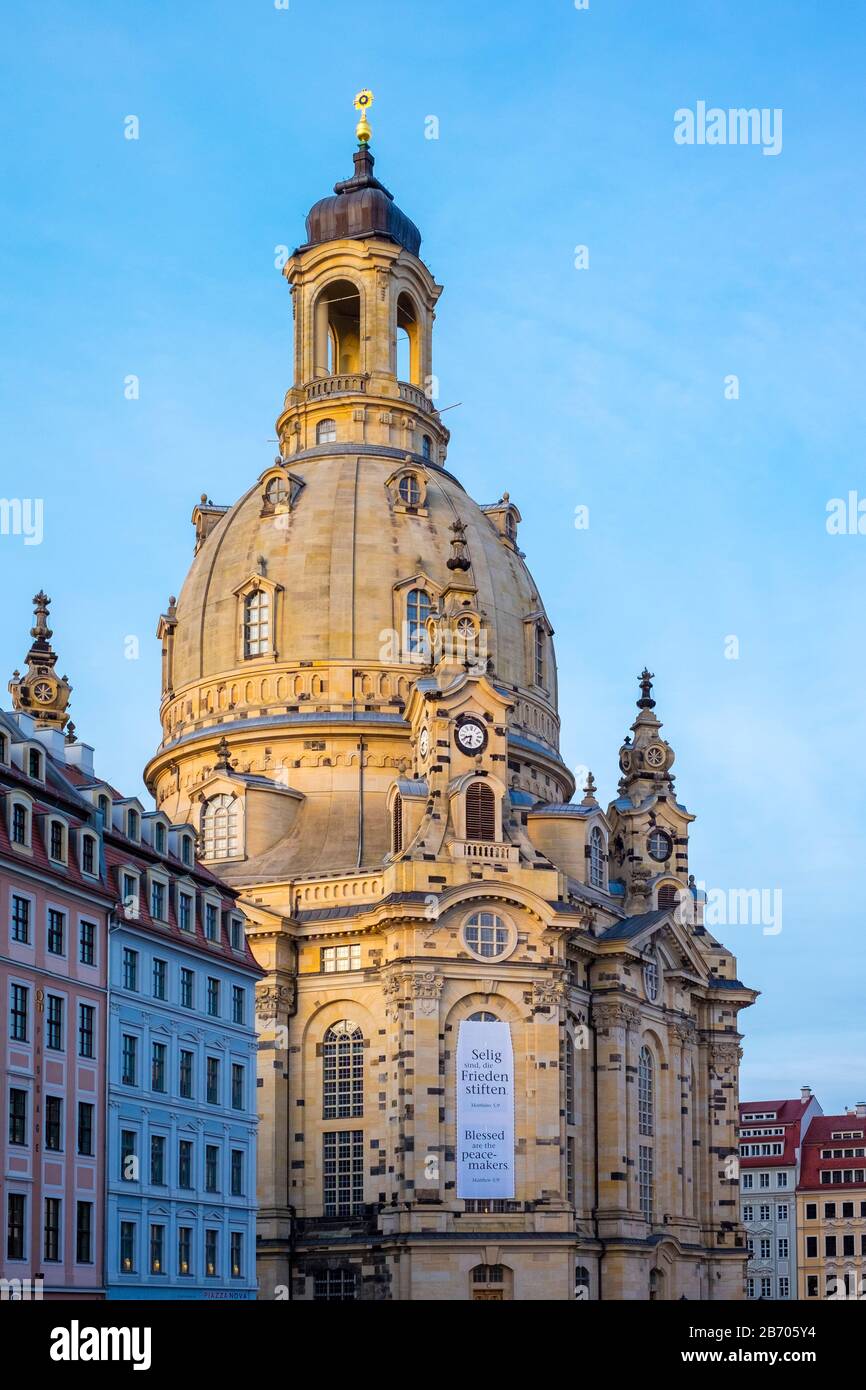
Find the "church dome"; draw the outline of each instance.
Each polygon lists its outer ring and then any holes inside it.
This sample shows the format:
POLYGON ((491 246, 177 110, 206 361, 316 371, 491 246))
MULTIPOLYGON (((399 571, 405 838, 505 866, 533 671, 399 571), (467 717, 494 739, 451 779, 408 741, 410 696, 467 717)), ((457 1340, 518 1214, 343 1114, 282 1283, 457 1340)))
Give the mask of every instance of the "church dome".
POLYGON ((355 171, 350 179, 335 183, 334 194, 317 201, 306 218, 307 247, 342 238, 361 238, 367 236, 385 236, 417 257, 422 236, 413 222, 397 207, 392 195, 373 174, 374 158, 365 145, 354 154, 355 171))

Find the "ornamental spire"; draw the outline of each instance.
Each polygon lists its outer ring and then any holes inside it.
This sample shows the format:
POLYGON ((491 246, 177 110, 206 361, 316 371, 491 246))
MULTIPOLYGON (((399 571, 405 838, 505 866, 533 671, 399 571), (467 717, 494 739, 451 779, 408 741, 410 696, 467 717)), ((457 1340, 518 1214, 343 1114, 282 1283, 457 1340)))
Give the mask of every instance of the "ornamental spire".
POLYGON ((15 710, 27 713, 34 719, 36 728, 51 728, 62 730, 69 719, 66 710, 72 689, 66 675, 58 678, 54 669, 58 658, 51 646, 52 629, 48 626, 48 613, 51 600, 41 589, 33 599, 34 623, 29 632, 33 641, 26 658, 26 669, 23 676, 16 670, 8 686, 15 710))
POLYGON ((367 113, 373 103, 374 96, 371 90, 364 89, 355 95, 354 106, 361 114, 356 126, 356 134, 359 144, 359 149, 365 149, 369 144, 372 132, 367 119, 367 113))

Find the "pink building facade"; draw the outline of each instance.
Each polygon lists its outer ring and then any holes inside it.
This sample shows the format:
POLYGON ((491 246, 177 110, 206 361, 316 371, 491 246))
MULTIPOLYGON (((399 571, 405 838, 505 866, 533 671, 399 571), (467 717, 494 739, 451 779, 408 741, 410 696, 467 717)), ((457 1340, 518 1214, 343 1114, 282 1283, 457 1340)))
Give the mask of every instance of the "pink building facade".
POLYGON ((0 1070, 4 1115, 0 1137, 3 1231, 0 1277, 9 1296, 99 1298, 105 1294, 104 1226, 105 1198, 108 929, 113 900, 100 873, 103 855, 100 815, 64 774, 64 768, 86 770, 92 751, 56 729, 38 729, 27 713, 0 714, 0 1070))

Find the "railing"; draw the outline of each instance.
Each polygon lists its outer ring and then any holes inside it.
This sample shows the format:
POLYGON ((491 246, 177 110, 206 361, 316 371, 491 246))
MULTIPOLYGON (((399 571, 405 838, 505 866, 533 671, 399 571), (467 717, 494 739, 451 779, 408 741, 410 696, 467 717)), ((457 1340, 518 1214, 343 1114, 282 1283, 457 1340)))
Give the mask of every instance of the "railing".
POLYGON ((366 376, 353 374, 343 374, 323 377, 306 384, 304 388, 306 399, 310 401, 338 394, 354 394, 366 392, 367 380, 366 376))
POLYGON ((518 846, 509 844, 484 841, 454 841, 451 846, 453 858, 486 860, 490 862, 511 863, 518 863, 519 855, 518 846))
POLYGON ((432 402, 422 389, 410 383, 398 382, 400 397, 404 401, 430 414, 435 410, 432 402))

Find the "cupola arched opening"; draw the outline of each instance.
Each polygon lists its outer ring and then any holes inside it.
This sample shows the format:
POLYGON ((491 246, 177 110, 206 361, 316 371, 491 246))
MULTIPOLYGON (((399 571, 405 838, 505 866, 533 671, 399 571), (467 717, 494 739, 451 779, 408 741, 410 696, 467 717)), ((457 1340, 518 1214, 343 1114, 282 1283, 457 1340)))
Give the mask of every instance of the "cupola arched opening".
POLYGON ((421 386, 421 351, 420 318, 414 299, 404 290, 398 297, 396 309, 396 373, 398 380, 421 386))
POLYGON ((362 303, 360 290, 351 280, 337 279, 327 285, 317 299, 315 309, 315 354, 314 361, 316 377, 361 372, 361 315, 362 303))
POLYGON ((466 840, 483 841, 494 841, 496 837, 496 807, 494 791, 487 783, 480 781, 473 781, 467 789, 465 799, 466 823, 466 840))

